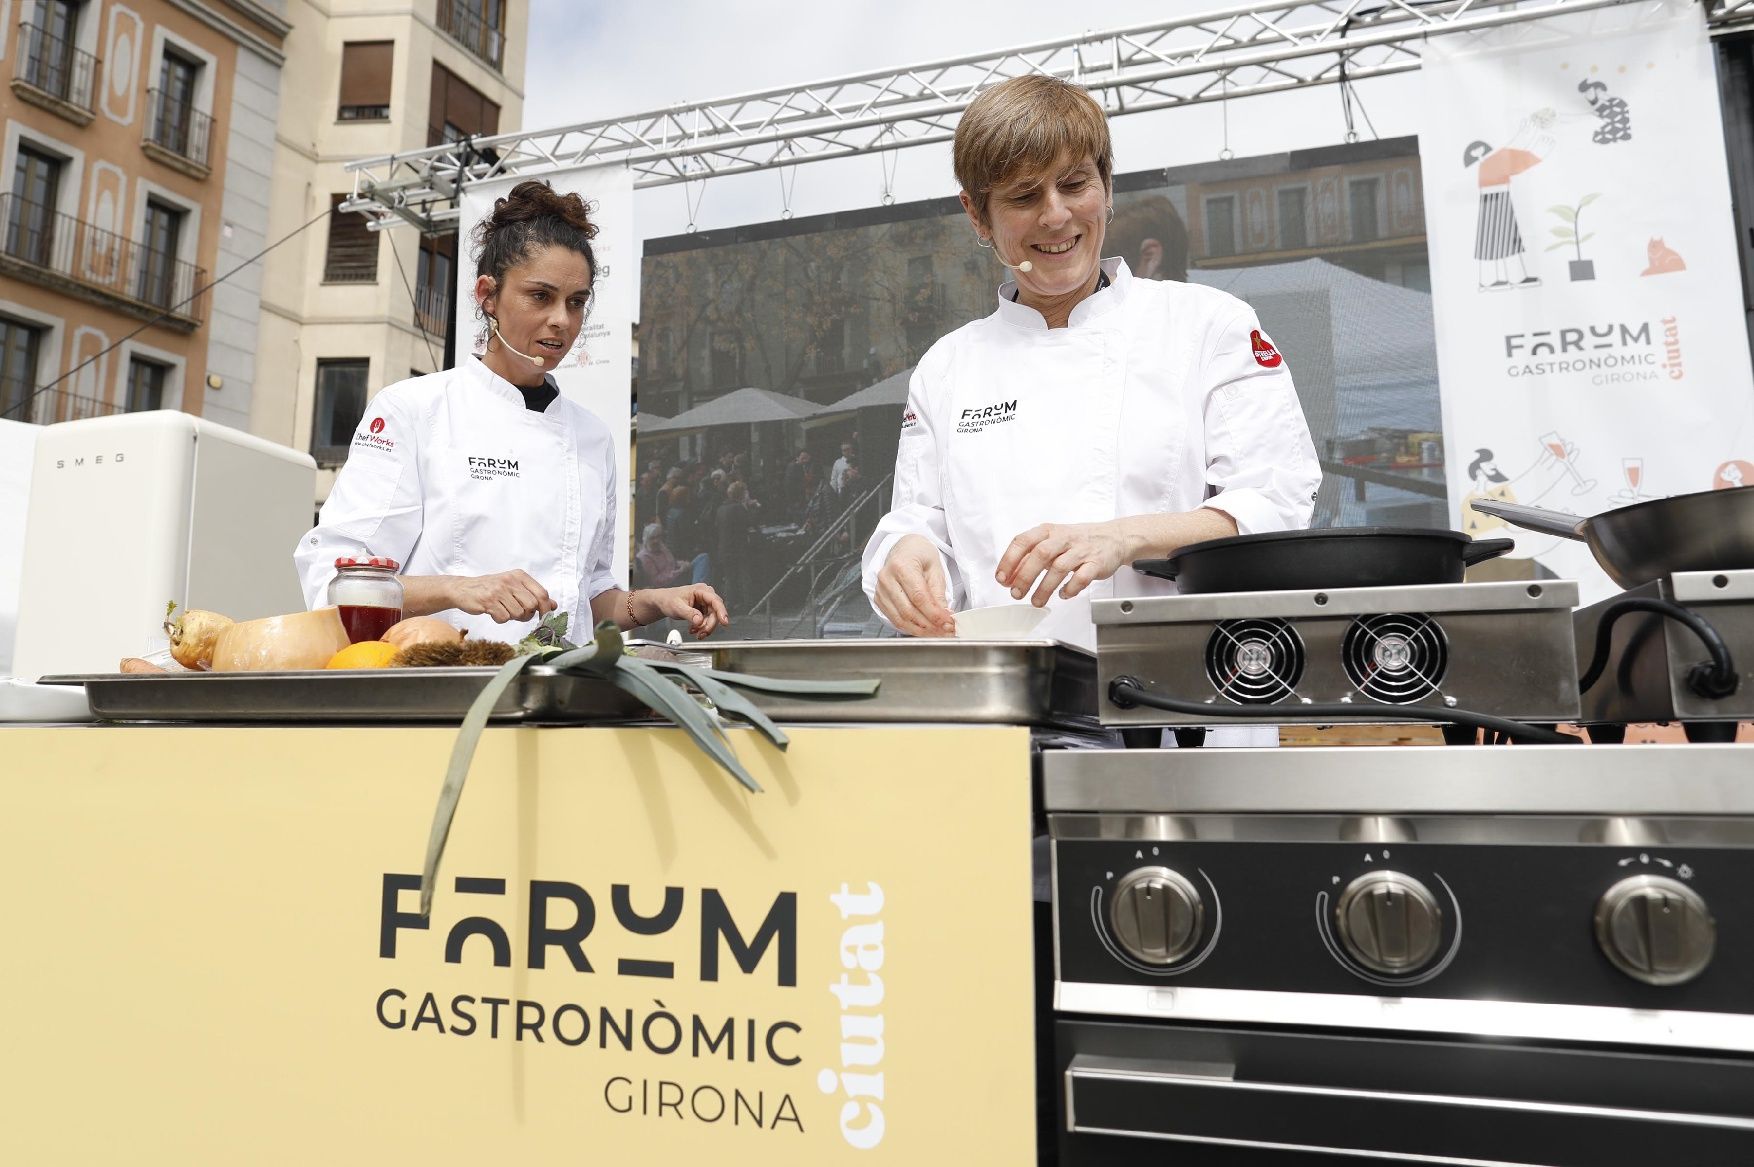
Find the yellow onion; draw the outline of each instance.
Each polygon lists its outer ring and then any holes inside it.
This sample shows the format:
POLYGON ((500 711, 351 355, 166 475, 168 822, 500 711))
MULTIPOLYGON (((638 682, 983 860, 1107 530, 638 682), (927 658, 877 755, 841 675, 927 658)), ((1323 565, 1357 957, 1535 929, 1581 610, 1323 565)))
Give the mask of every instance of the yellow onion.
POLYGON ((421 644, 456 643, 463 639, 463 634, 446 621, 432 616, 419 616, 405 619, 392 626, 381 635, 380 639, 399 648, 406 648, 421 644))

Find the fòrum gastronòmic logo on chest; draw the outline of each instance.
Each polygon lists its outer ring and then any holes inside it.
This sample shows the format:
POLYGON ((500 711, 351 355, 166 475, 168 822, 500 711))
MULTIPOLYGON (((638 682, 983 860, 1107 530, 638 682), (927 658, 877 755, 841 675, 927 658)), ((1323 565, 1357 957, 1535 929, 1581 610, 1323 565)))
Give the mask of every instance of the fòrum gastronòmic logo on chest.
POLYGON ((961 411, 957 425, 957 433, 977 433, 997 425, 1016 420, 1018 410, 1018 399, 986 405, 966 408, 961 411))
POLYGON ((714 887, 608 885, 594 890, 568 881, 533 879, 519 888, 503 877, 457 876, 442 919, 408 910, 421 882, 417 875, 391 872, 381 876, 377 957, 401 964, 400 974, 375 997, 376 1025, 405 1037, 544 1044, 577 1050, 585 1070, 602 1081, 584 1094, 603 1118, 804 1136, 820 1119, 832 1140, 869 1150, 884 1138, 884 893, 875 881, 827 890, 841 930, 819 938, 833 953, 838 979, 799 991, 799 893, 788 889, 739 896, 714 887), (522 995, 432 990, 419 984, 417 968, 433 969, 442 955, 443 964, 481 970, 551 970, 578 978, 568 988, 522 995), (723 1006, 700 1007, 701 990, 733 981, 745 1006, 727 1016, 723 1006), (811 1015, 834 1032, 814 1037, 803 1021, 811 1015), (649 1070, 651 1055, 663 1059, 663 1070, 649 1070), (834 1021, 823 1017, 829 994, 834 1021))
POLYGON ((497 478, 518 478, 522 476, 518 459, 501 458, 482 456, 467 456, 467 462, 470 478, 477 481, 487 481, 497 478))

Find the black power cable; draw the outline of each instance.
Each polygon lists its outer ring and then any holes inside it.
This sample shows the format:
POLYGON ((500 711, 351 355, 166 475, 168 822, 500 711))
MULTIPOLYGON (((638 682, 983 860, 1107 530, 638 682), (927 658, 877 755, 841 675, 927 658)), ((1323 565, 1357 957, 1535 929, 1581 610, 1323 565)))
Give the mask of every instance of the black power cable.
POLYGON ((1603 610, 1598 623, 1593 656, 1589 666, 1579 680, 1579 692, 1587 692, 1599 680, 1609 658, 1613 625, 1623 616, 1634 611, 1652 612, 1683 624, 1701 640, 1712 659, 1695 663, 1687 673, 1687 683, 1696 694, 1707 699, 1720 699, 1734 694, 1739 686, 1739 677, 1726 642, 1714 626, 1697 613, 1679 604, 1651 597, 1627 596, 1611 602, 1603 610))
MULTIPOLYGON (((1301 718, 1311 717, 1336 721, 1408 720, 1430 723, 1464 725, 1496 732, 1509 740, 1540 744, 1580 744, 1580 738, 1502 718, 1454 708, 1413 705, 1369 705, 1330 703, 1312 703, 1284 707, 1301 718)), ((1271 707, 1223 707, 1151 693, 1135 678, 1123 676, 1115 678, 1109 685, 1109 700, 1119 708, 1146 707, 1198 718, 1220 718, 1261 722, 1272 721, 1271 707)))

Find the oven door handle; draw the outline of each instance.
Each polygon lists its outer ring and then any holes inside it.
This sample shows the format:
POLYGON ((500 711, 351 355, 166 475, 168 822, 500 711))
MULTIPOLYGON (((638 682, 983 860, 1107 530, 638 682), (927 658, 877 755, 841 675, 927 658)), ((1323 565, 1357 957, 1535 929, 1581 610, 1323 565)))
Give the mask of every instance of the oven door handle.
POLYGON ((1234 1065, 1078 1055, 1065 1070, 1065 1123, 1069 1133, 1383 1157, 1416 1157, 1426 1162, 1454 1164, 1588 1164, 1620 1161, 1630 1140, 1641 1146, 1661 1145, 1678 1153, 1678 1161, 1713 1162, 1754 1161, 1754 1120, 1732 1116, 1564 1103, 1538 1099, 1239 1080, 1234 1065))

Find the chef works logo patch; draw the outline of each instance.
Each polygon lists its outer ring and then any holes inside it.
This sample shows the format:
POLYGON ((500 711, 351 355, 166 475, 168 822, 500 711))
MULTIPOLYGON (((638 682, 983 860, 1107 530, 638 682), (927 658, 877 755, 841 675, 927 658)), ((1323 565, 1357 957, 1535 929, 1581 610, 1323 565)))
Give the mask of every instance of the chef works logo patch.
POLYGON ((1258 365, 1265 368, 1276 368, 1280 366, 1283 359, 1270 340, 1258 329, 1250 332, 1253 358, 1258 365))
POLYGON ((363 448, 388 453, 395 449, 395 440, 381 436, 387 426, 384 419, 380 416, 373 418, 364 431, 357 433, 351 445, 357 449, 363 448))
POLYGON ((467 463, 471 480, 486 481, 496 478, 521 478, 520 461, 513 459, 473 456, 468 456, 467 463))
POLYGON ((913 410, 909 409, 904 414, 901 425, 903 431, 916 427, 918 424, 918 414, 913 410))
POLYGON ((991 427, 1015 420, 1017 416, 1017 400, 961 410, 957 428, 957 433, 976 433, 991 427))

